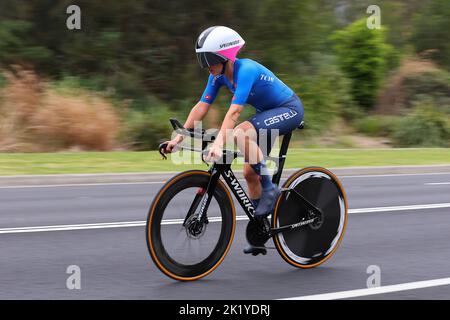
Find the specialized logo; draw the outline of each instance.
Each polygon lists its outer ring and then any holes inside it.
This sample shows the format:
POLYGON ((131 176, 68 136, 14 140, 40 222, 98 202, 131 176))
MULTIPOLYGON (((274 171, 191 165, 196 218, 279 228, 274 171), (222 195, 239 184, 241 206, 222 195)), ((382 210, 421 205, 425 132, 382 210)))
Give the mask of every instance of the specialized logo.
POLYGON ((238 44, 239 44, 240 40, 236 40, 231 42, 225 43, 220 45, 220 48, 224 48, 238 44))
POLYGON ((225 176, 231 179, 231 184, 235 193, 239 198, 248 211, 254 214, 255 210, 252 203, 246 195, 245 191, 243 190, 238 181, 233 174, 231 170, 227 170, 229 171, 225 172, 225 176))
POLYGON ((313 222, 314 222, 315 218, 314 218, 312 219, 311 219, 304 221, 291 225, 291 229, 292 229, 305 225, 309 224, 313 222))
POLYGON ((291 110, 291 111, 265 119, 264 122, 267 126, 269 126, 282 121, 292 118, 298 114, 295 110, 291 110))
POLYGON ((199 222, 200 220, 203 215, 204 210, 207 202, 208 198, 209 195, 207 193, 206 195, 203 199, 202 203, 198 217, 199 222))

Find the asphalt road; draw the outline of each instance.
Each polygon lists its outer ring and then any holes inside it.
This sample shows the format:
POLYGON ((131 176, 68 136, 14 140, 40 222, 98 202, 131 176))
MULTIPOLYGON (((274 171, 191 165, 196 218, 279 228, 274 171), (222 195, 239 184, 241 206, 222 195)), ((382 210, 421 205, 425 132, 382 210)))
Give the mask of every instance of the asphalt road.
MULTIPOLYGON (((450 277, 450 172, 443 174, 397 175, 340 177, 348 196, 350 212, 346 233, 339 249, 329 261, 317 268, 308 270, 296 269, 282 260, 276 250, 269 250, 268 255, 254 257, 243 254, 246 221, 238 221, 234 242, 225 260, 212 274, 196 282, 182 283, 171 280, 158 271, 148 255, 143 224, 150 204, 161 183, 153 183, 68 186, 0 187, 0 299, 274 299, 298 297, 367 288, 368 266, 377 265, 381 273, 381 287, 450 277), (78 265, 81 271, 81 290, 68 290, 65 284, 70 274, 66 273, 69 265, 78 265), (48 231, 55 226, 65 226, 66 230, 48 231), (114 228, 99 224, 117 222, 114 228), (99 228, 88 229, 86 224, 93 224, 99 228)), ((450 284, 374 295, 359 295, 354 299, 450 299, 450 284)), ((243 215, 242 209, 238 208, 237 215, 243 215)))

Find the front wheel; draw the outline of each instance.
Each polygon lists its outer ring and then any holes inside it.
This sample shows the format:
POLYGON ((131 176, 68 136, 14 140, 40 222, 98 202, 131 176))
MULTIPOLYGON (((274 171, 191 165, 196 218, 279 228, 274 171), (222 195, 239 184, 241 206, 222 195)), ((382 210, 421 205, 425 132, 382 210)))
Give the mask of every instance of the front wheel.
POLYGON ((296 172, 284 183, 283 188, 287 188, 279 198, 275 206, 272 222, 272 228, 278 228, 294 224, 307 220, 311 217, 311 212, 293 189, 321 211, 321 215, 312 223, 280 233, 274 236, 274 243, 282 258, 292 265, 301 268, 310 268, 315 267, 323 263, 331 257, 337 249, 343 237, 347 221, 347 202, 345 192, 337 177, 327 169, 316 167, 308 167, 296 172))
POLYGON ((207 197, 206 189, 211 176, 207 171, 191 170, 179 174, 168 181, 157 194, 150 208, 146 226, 147 244, 152 259, 158 268, 166 275, 176 280, 185 281, 196 280, 209 274, 222 262, 230 247, 235 232, 235 210, 230 193, 221 180, 219 179, 205 215, 200 220, 199 213, 201 208, 207 197))

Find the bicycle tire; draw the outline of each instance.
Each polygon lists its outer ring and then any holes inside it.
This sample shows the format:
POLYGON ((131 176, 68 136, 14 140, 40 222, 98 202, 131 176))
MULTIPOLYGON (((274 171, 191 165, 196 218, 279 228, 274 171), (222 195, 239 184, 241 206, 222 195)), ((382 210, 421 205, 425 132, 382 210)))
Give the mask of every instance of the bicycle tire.
MULTIPOLYGON (((327 169, 319 167, 307 167, 292 174, 283 185, 283 188, 294 188, 314 205, 323 211, 323 220, 321 225, 306 225, 294 230, 283 232, 274 236, 274 242, 277 250, 285 261, 298 268, 311 268, 319 266, 330 258, 335 253, 343 238, 348 218, 348 207, 345 191, 337 177, 327 169)), ((277 201, 272 219, 272 227, 275 228, 299 222, 300 214, 307 214, 307 208, 298 198, 292 197, 288 192, 284 192, 277 201)))
POLYGON ((203 260, 198 263, 191 265, 180 263, 175 260, 168 254, 161 238, 161 223, 164 212, 170 202, 177 194, 188 188, 206 188, 210 177, 210 173, 205 171, 197 170, 190 170, 178 174, 168 181, 165 184, 159 191, 152 202, 147 219, 146 230, 147 245, 151 258, 160 271, 171 278, 180 281, 191 281, 199 279, 209 274, 218 267, 225 257, 229 250, 234 237, 235 227, 235 208, 229 191, 221 180, 219 179, 213 196, 216 200, 220 211, 222 224, 218 241, 212 252, 203 260))

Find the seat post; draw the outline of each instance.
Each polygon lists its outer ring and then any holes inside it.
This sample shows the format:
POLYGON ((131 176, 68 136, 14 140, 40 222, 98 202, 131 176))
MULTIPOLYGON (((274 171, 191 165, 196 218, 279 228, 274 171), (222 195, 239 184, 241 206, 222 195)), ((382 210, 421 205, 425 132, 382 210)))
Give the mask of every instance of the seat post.
POLYGON ((289 133, 283 136, 283 138, 279 153, 279 159, 278 163, 277 172, 273 175, 272 180, 272 182, 278 185, 280 180, 284 165, 287 152, 292 134, 292 132, 289 132, 289 133))

